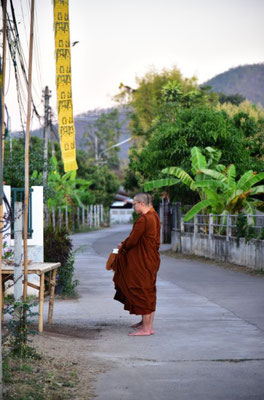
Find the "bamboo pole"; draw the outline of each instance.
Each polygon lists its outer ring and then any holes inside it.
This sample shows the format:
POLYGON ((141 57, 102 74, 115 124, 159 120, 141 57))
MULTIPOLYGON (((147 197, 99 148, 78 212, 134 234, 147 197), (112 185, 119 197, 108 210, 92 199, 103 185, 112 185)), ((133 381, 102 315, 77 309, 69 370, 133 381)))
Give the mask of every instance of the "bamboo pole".
MULTIPOLYGON (((3 11, 2 9, 3 25, 3 51, 2 56, 1 79, 1 136, 2 134, 1 143, 1 160, 2 164, 1 169, 2 173, 0 185, 3 185, 3 178, 4 156, 4 136, 5 132, 4 119, 4 113, 5 91, 6 65, 6 0, 3 0, 2 5, 3 11)), ((1 292, 0 299, 0 310, 2 314, 3 303, 2 298, 3 300, 2 285, 2 250, 0 252, 0 294, 1 292)), ((0 208, 0 220, 3 221, 3 200, 1 197, 0 208)), ((3 233, 0 233, 0 249, 2 249, 3 240, 3 233)), ((0 226, 0 231, 2 228, 2 223, 0 226)))
MULTIPOLYGON (((1 164, 1 180, 0 185, 3 190, 3 177, 4 155, 4 135, 5 131, 4 120, 4 113, 5 91, 6 64, 6 4, 6 0, 2 0, 2 15, 3 45, 2 61, 1 82, 0 86, 1 88, 1 115, 2 119, 1 124, 1 130, 0 134, 2 135, 0 144, 1 148, 1 155, 0 160, 1 164)), ((0 323, 0 339, 2 335, 1 328, 2 313, 4 298, 4 294, 2 276, 2 251, 3 237, 3 233, 0 233, 0 316, 1 314, 0 323)), ((0 342, 0 398, 2 398, 2 345, 0 342)), ((0 220, 3 221, 3 200, 1 197, 0 204, 0 220)), ((0 227, 0 232, 3 226, 1 222, 0 227)))
POLYGON ((28 212, 29 190, 29 143, 30 133, 31 113, 31 109, 32 95, 31 91, 32 81, 32 70, 33 48, 33 42, 34 20, 34 10, 35 0, 31 0, 31 11, 30 34, 29 52, 28 75, 28 91, 27 114, 27 124, 25 142, 25 187, 24 210, 24 283, 23 298, 25 302, 27 298, 28 269, 28 255, 27 246, 28 224, 28 212))

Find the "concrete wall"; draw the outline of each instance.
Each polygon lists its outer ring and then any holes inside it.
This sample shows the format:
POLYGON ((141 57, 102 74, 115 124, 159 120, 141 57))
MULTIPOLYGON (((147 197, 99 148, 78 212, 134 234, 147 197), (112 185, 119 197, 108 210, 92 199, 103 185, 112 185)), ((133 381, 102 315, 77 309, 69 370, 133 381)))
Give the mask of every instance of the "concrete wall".
POLYGON ((205 257, 219 261, 228 262, 238 265, 245 266, 257 270, 264 269, 264 240, 251 239, 247 244, 244 238, 241 238, 237 246, 236 238, 217 235, 209 235, 198 233, 190 233, 173 230, 171 239, 172 243, 172 249, 177 252, 180 252, 184 254, 192 254, 205 257))
MULTIPOLYGON (((44 262, 44 244, 43 219, 44 215, 43 200, 43 186, 33 186, 32 199, 32 230, 33 228, 32 238, 28 240, 28 259, 38 262, 44 262)), ((14 241, 11 237, 11 229, 6 232, 4 241, 7 241, 8 245, 12 249, 14 249, 14 241)), ((39 284, 39 276, 33 274, 29 274, 28 278, 29 282, 31 282, 37 285, 39 284)), ((4 186, 4 191, 6 195, 10 204, 11 202, 11 190, 10 186, 4 186)), ((35 289, 28 287, 28 294, 37 294, 37 291, 35 289)))

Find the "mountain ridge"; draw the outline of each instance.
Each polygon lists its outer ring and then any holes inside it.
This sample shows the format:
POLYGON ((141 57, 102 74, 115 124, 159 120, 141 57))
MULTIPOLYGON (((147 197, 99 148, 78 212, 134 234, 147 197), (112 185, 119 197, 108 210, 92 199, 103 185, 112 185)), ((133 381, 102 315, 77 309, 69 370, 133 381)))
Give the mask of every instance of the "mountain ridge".
POLYGON ((200 86, 211 86, 212 91, 219 92, 223 93, 227 95, 236 94, 240 94, 253 103, 256 104, 260 103, 264 108, 264 61, 263 63, 249 64, 237 66, 217 75, 201 84, 200 86))

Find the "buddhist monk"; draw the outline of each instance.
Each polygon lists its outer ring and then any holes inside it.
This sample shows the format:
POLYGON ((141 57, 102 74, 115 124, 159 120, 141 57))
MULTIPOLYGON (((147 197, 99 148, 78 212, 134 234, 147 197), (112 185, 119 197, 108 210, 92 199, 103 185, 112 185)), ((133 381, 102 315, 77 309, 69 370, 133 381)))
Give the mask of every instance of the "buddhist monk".
POLYGON ((119 250, 114 269, 115 273, 113 279, 115 285, 116 293, 114 299, 124 304, 124 309, 133 314, 142 316, 141 322, 132 326, 136 331, 128 335, 134 336, 146 336, 154 334, 153 326, 155 307, 156 309, 156 278, 160 263, 159 251, 160 241, 160 222, 159 217, 152 205, 151 195, 144 193, 138 193, 133 200, 133 204, 135 211, 139 216, 134 225, 129 237, 124 240, 119 246, 119 250))

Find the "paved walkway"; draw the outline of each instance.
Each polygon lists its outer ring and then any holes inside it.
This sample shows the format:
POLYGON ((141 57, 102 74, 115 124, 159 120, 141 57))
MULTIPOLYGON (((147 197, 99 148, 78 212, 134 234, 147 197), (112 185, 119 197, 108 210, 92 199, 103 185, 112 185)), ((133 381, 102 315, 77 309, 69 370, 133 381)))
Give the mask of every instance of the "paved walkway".
POLYGON ((68 302, 56 302, 54 312, 54 321, 97 330, 100 334, 89 350, 92 358, 105 362, 107 371, 98 375, 96 390, 98 400, 264 400, 264 279, 224 269, 211 264, 189 260, 169 258, 163 255, 158 282, 158 301, 155 324, 155 335, 148 337, 128 337, 129 326, 139 320, 124 311, 121 304, 112 300, 113 294, 112 273, 105 270, 105 262, 108 254, 129 232, 130 226, 117 226, 112 228, 86 234, 73 235, 74 247, 79 249, 76 258, 76 275, 80 282, 79 289, 80 299, 68 302))

